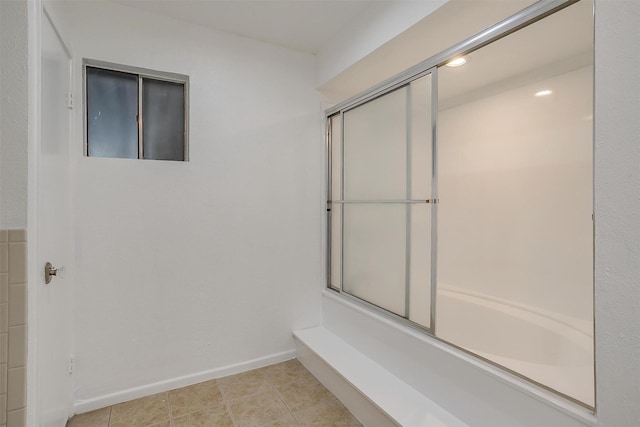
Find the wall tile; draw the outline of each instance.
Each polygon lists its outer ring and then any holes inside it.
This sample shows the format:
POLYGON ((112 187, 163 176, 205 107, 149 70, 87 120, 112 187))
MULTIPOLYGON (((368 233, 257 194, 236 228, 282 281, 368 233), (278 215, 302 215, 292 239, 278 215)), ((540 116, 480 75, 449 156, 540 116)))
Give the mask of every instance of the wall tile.
POLYGON ((4 243, 8 242, 8 230, 0 230, 0 243, 4 243))
POLYGON ((8 348, 8 365, 9 369, 26 365, 26 325, 21 325, 23 326, 9 327, 8 348))
POLYGON ((8 302, 8 273, 0 273, 0 303, 4 303, 8 302))
POLYGON ((0 364, 0 394, 6 394, 7 392, 8 371, 7 364, 0 364))
POLYGON ((5 334, 0 334, 0 364, 6 364, 8 361, 8 333, 3 333, 5 334))
POLYGON ((19 368, 8 369, 8 377, 7 410, 12 411, 18 409, 24 408, 26 403, 25 370, 24 366, 19 368))
POLYGON ((0 273, 8 273, 8 243, 0 243, 0 273))
POLYGON ((25 409, 21 409, 17 410, 8 412, 7 417, 7 427, 25 427, 26 420, 25 417, 25 409))
POLYGON ((9 284, 13 284, 26 283, 27 281, 26 243, 21 242, 19 243, 9 243, 9 284))
POLYGON ((6 394, 2 394, 1 396, 0 394, 0 425, 5 425, 6 423, 7 414, 6 407, 7 398, 6 394))
POLYGON ((27 238, 27 230, 25 229, 15 229, 11 230, 8 230, 8 241, 11 242, 26 242, 27 238))
POLYGON ((8 331, 8 305, 7 303, 3 303, 1 304, 0 305, 0 334, 7 333, 8 331))
POLYGON ((27 315, 26 284, 9 285, 9 312, 8 325, 11 326, 25 325, 27 321, 27 315))

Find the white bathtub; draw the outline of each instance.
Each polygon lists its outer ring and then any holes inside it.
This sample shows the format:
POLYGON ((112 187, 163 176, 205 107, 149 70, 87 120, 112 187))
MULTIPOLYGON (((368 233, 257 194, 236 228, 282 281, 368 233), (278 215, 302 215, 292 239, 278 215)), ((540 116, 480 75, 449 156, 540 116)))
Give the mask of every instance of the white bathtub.
POLYGON ((503 366, 590 406, 594 406, 593 336, 590 322, 556 314, 498 299, 454 289, 443 287, 438 290, 436 321, 436 334, 441 338, 503 366))

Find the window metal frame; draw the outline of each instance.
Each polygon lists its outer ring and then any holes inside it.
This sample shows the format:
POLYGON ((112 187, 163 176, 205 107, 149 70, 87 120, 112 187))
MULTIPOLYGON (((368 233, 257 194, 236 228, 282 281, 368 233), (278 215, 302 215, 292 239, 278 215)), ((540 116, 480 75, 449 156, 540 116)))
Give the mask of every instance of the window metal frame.
POLYGON ((126 73, 136 75, 138 80, 138 155, 137 160, 155 160, 144 158, 143 135, 143 123, 144 117, 142 109, 143 83, 143 79, 152 79, 167 82, 182 84, 184 88, 184 156, 183 160, 169 160, 172 161, 180 161, 189 162, 189 93, 190 81, 189 76, 170 72, 164 72, 133 66, 119 64, 98 60, 83 58, 82 69, 83 82, 82 86, 83 96, 83 148, 85 157, 96 157, 88 155, 88 132, 87 113, 88 109, 87 100, 87 68, 95 68, 126 73))

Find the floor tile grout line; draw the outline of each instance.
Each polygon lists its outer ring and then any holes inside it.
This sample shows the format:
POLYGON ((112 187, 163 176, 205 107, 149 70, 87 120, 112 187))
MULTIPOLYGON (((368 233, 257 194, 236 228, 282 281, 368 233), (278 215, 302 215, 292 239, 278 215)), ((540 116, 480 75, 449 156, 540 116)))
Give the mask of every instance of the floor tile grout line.
POLYGON ((287 410, 297 425, 300 426, 300 422, 299 421, 291 409, 286 400, 280 393, 278 389, 275 386, 274 389, 276 393, 285 406, 287 410))
POLYGON ((171 399, 171 395, 170 391, 172 390, 170 390, 165 393, 167 393, 167 397, 169 416, 169 426, 172 427, 174 426, 173 417, 172 403, 171 399))
POLYGON ((230 418, 234 427, 238 427, 238 423, 236 421, 229 402, 228 396, 227 396, 223 386, 216 380, 216 385, 223 399, 223 403, 230 418))

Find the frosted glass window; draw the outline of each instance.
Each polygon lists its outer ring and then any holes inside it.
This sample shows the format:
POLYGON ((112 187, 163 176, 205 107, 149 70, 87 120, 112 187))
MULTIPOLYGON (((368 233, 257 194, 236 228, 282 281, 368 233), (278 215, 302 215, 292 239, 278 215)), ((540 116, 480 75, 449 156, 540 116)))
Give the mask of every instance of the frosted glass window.
POLYGON ((188 76, 145 69, 85 59, 85 95, 86 127, 85 155, 92 157, 104 157, 182 161, 187 160, 188 136, 188 76))
POLYGON ((410 110, 409 115, 410 139, 408 157, 408 166, 410 170, 409 199, 430 199, 432 190, 432 129, 432 99, 431 94, 432 78, 430 73, 412 82, 408 89, 410 110))
POLYGON ((406 213, 405 206, 400 204, 344 204, 344 265, 343 290, 348 293, 401 316, 405 316, 406 290, 406 213))
POLYGON ((406 199, 407 125, 406 109, 407 99, 407 88, 402 88, 344 113, 344 199, 359 200, 406 199))
POLYGON ((142 102, 143 119, 143 151, 145 159, 168 160, 184 160, 185 118, 185 97, 184 84, 144 78, 143 83, 142 102))
POLYGON ((87 128, 88 156, 104 157, 138 158, 138 126, 137 122, 138 110, 138 76, 133 74, 90 67, 86 68, 87 100, 87 128))
POLYGON ((407 316, 409 320, 428 328, 431 326, 430 316, 431 312, 431 214, 432 206, 428 204, 409 205, 409 216, 408 245, 410 258, 408 263, 409 285, 408 290, 409 312, 407 316))
POLYGON ((330 118, 331 128, 331 184, 333 209, 331 227, 331 284, 337 283, 342 278, 342 291, 405 318, 426 328, 431 328, 431 222, 433 206, 431 202, 433 169, 432 165, 433 133, 432 118, 431 75, 427 74, 393 91, 330 118))
POLYGON ((330 208, 331 228, 330 232, 331 240, 331 259, 330 257, 331 268, 330 285, 335 289, 341 289, 342 249, 342 236, 341 232, 342 224, 342 205, 336 202, 341 199, 341 188, 342 142, 341 119, 341 115, 336 115, 330 118, 331 142, 331 201, 330 208))

